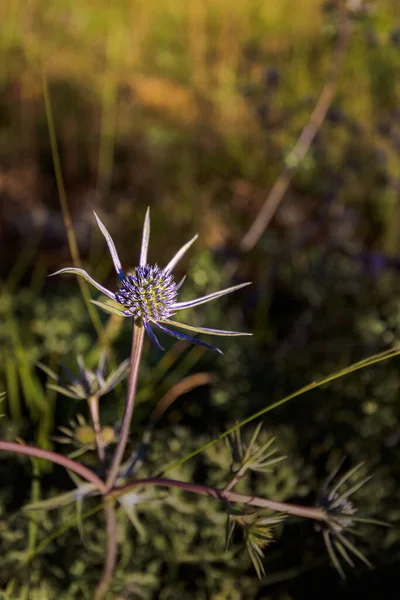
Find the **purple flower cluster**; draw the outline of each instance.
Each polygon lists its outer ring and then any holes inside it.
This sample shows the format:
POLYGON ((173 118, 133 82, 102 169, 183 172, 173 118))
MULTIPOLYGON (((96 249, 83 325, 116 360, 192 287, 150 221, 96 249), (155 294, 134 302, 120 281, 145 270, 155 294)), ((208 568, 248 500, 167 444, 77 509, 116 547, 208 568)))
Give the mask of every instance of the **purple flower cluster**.
POLYGON ((116 292, 112 292, 97 282, 83 269, 75 268, 65 268, 53 274, 66 273, 72 273, 81 276, 119 306, 115 306, 96 301, 91 301, 106 311, 122 316, 141 320, 146 331, 152 341, 159 349, 163 350, 150 325, 154 325, 164 332, 176 338, 200 345, 221 352, 217 348, 181 332, 170 329, 166 325, 176 327, 203 334, 223 336, 235 336, 252 335, 247 333, 221 330, 195 326, 177 322, 169 319, 175 312, 203 304, 247 286, 249 282, 244 283, 212 293, 206 296, 183 302, 177 302, 177 293, 184 280, 177 284, 172 274, 172 270, 198 237, 197 234, 179 250, 163 270, 156 264, 152 266, 147 263, 147 257, 150 233, 150 215, 147 209, 143 231, 139 265, 130 273, 125 274, 122 268, 115 245, 105 226, 95 214, 98 225, 106 240, 120 284, 116 292))

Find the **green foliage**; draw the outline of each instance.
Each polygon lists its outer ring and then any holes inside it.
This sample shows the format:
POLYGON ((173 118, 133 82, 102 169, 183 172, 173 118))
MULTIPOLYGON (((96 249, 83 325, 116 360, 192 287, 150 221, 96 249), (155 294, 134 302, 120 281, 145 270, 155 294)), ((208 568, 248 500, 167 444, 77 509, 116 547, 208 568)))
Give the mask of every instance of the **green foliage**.
MULTIPOLYGON (((336 380, 265 414, 258 429, 236 430, 235 465, 229 447, 221 441, 178 467, 178 461, 242 420, 328 374, 400 342, 398 259, 399 90, 396 77, 400 64, 397 1, 383 0, 375 9, 356 16, 335 99, 308 155, 297 167, 294 181, 273 221, 250 256, 241 255, 237 278, 255 282, 242 298, 205 306, 190 314, 196 325, 254 331, 254 340, 226 340, 220 361, 204 352, 165 340, 166 355, 148 346, 141 369, 136 411, 131 438, 134 452, 158 401, 185 376, 202 371, 212 374, 214 383, 178 397, 152 431, 151 443, 137 476, 152 476, 173 462, 176 466, 168 475, 224 488, 237 473, 239 492, 312 505, 321 483, 346 454, 350 467, 365 461, 374 477, 363 485, 351 484, 334 499, 350 512, 345 494, 354 491, 353 527, 363 536, 356 540, 348 529, 338 531, 341 538, 318 534, 305 522, 293 520, 275 528, 264 514, 231 514, 231 521, 241 526, 249 553, 236 526, 228 552, 223 548, 228 507, 222 502, 177 491, 138 490, 121 500, 118 510, 120 554, 110 598, 217 600, 319 598, 323 588, 334 598, 380 595, 397 575, 400 558, 398 357, 336 380), (356 567, 342 587, 329 563, 356 567), (391 529, 373 527, 374 516, 394 524, 391 529), (365 575, 362 561, 378 565, 373 575, 365 575), (264 456, 276 446, 278 455, 264 456)), ((77 353, 86 355, 91 369, 99 358, 98 341, 75 283, 44 282, 46 273, 67 261, 48 146, 47 129, 37 71, 39 57, 48 77, 66 189, 84 260, 96 267, 96 278, 106 284, 109 264, 97 239, 85 227, 85 210, 95 196, 114 224, 125 263, 134 264, 140 240, 139 203, 151 204, 154 218, 154 256, 169 256, 179 239, 202 233, 181 292, 186 300, 232 284, 229 260, 284 165, 294 167, 291 152, 324 84, 339 23, 335 2, 302 0, 286 3, 239 1, 226 8, 223 2, 191 3, 174 0, 143 3, 45 3, 34 0, 20 13, 2 5, 1 137, 0 154, 2 160, 0 220, 5 279, 0 294, 0 388, 8 392, 1 405, 0 438, 14 441, 18 436, 44 447, 71 442, 72 450, 94 465, 93 429, 87 429, 87 413, 71 424, 73 405, 46 387, 49 382, 36 365, 41 360, 57 375, 60 361, 73 371, 77 353)), ((83 507, 75 502, 80 486, 56 471, 50 475, 43 462, 1 455, 0 552, 3 558, 0 585, 4 598, 27 600, 89 598, 100 577, 106 539, 98 498, 86 498, 83 507)), ((129 330, 118 319, 101 317, 117 364, 129 354, 129 330)), ((101 405, 108 442, 114 442, 116 420, 122 413, 123 390, 116 389, 101 405)))
MULTIPOLYGON (((334 383, 269 414, 262 429, 244 429, 237 444, 235 473, 249 451, 272 450, 271 439, 276 438, 276 448, 288 458, 273 465, 273 471, 241 479, 238 484, 240 491, 281 500, 300 499, 305 503, 319 486, 326 465, 333 467, 343 451, 355 462, 362 458, 375 465, 374 478, 356 492, 361 515, 384 516, 390 522, 396 522, 396 462, 389 469, 382 458, 382 437, 397 417, 397 374, 393 363, 387 362, 334 383)), ((234 536, 228 555, 224 553, 223 541, 226 524, 226 506, 213 500, 173 491, 147 493, 127 500, 119 513, 123 549, 114 584, 114 591, 132 589, 145 598, 189 593, 191 579, 196 576, 197 596, 202 599, 211 588, 216 595, 241 586, 250 598, 258 595, 270 579, 282 577, 291 566, 296 573, 308 570, 316 557, 321 560, 319 536, 309 531, 305 534, 300 523, 295 538, 307 545, 307 551, 295 565, 283 557, 296 553, 294 541, 282 535, 280 528, 274 530, 275 543, 264 548, 266 577, 259 584, 252 575, 251 560, 243 550, 241 537, 234 536)), ((295 353, 283 362, 279 354, 273 356, 264 348, 263 335, 255 346, 251 344, 244 354, 239 342, 230 343, 223 360, 212 366, 219 375, 219 383, 209 392, 199 391, 178 402, 155 431, 145 465, 137 475, 145 476, 161 470, 167 464, 200 447, 224 427, 273 402, 302 384, 322 376, 335 364, 335 348, 327 347, 324 362, 316 361, 313 346, 323 328, 333 327, 325 317, 332 309, 332 319, 337 313, 336 304, 342 301, 342 283, 331 288, 339 291, 324 297, 327 307, 315 319, 310 330, 309 355, 295 353), (172 425, 175 419, 182 422, 181 426, 172 425)), ((100 515, 83 520, 83 547, 75 529, 69 529, 42 549, 29 565, 32 593, 63 594, 65 598, 88 594, 99 577, 105 541, 100 515), (48 559, 55 553, 72 576, 69 583, 48 559), (65 544, 72 548, 64 562, 63 548, 65 544)), ((229 446, 221 442, 210 448, 195 461, 190 461, 168 474, 179 479, 203 481, 218 487, 225 487, 232 478, 232 453, 229 446)), ((360 551, 369 561, 390 560, 399 542, 395 529, 386 533, 359 522, 358 527, 366 533, 360 551)), ((19 537, 5 536, 1 551, 7 558, 4 569, 5 580, 17 570, 18 561, 29 556, 23 542, 27 525, 26 518, 17 516, 19 537)), ((37 544, 76 517, 74 504, 47 513, 41 512, 37 544)), ((144 424, 163 388, 154 384, 140 415, 144 424)), ((352 330, 346 332, 353 340, 364 340, 366 328, 359 329, 358 318, 363 318, 360 306, 352 330)), ((185 355, 169 368, 173 381, 180 381, 185 355)), ((190 363, 189 370, 211 367, 208 353, 190 363)), ((223 311, 224 319, 235 323, 241 312, 233 306, 223 311)), ((394 278, 389 282, 384 281, 375 293, 381 296, 397 287, 394 278)), ((152 374, 153 348, 144 364, 143 382, 152 374)), ((291 284, 300 294, 305 283, 293 269, 291 284)), ((64 492, 69 483, 65 482, 61 488, 47 489, 43 501, 64 492)), ((279 321, 270 320, 262 327, 268 327, 278 340, 279 321)), ((14 582, 14 595, 25 586, 19 572, 14 582)), ((221 309, 212 307, 207 320, 222 318, 221 309)), ((339 282, 346 282, 347 273, 337 268, 335 276, 339 282)), ((350 347, 345 355, 347 364, 358 356, 350 347)), ((370 295, 368 303, 362 296, 367 311, 378 301, 370 295)), ((252 558, 260 570, 259 553, 252 547, 252 558)), ((313 281, 317 293, 322 295, 324 282, 313 281)), ((210 257, 201 257, 201 261, 210 267, 210 257)), ((370 284, 360 276, 359 286, 370 284)), ((29 468, 23 476, 30 480, 29 468)), ((4 490, 9 490, 6 476, 4 490)))

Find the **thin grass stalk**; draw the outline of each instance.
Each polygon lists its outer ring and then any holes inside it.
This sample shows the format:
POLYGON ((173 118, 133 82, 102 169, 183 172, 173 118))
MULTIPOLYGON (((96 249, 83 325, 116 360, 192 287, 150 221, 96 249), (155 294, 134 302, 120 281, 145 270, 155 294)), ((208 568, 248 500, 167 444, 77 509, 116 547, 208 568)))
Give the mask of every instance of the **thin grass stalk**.
POLYGON ((400 354, 400 349, 396 347, 369 357, 353 364, 346 368, 341 369, 318 381, 312 382, 283 398, 258 411, 225 431, 217 437, 182 458, 172 462, 158 473, 157 477, 164 475, 168 472, 190 460, 219 441, 230 435, 230 434, 274 409, 279 407, 291 400, 321 386, 336 380, 357 371, 394 357, 400 354))
POLYGON ((13 422, 18 423, 22 421, 22 412, 20 390, 18 380, 18 371, 15 359, 14 357, 7 356, 5 359, 5 372, 7 384, 7 404, 10 415, 13 422))
MULTIPOLYGON (((68 243, 73 263, 75 267, 81 267, 81 261, 76 237, 73 228, 71 215, 69 209, 63 178, 55 128, 47 77, 43 69, 42 72, 42 84, 49 135, 55 175, 62 214, 66 230, 68 243)), ((98 337, 102 336, 102 326, 100 318, 97 311, 90 301, 90 296, 87 283, 79 278, 78 281, 86 307, 98 337)))
POLYGON ((216 379, 215 375, 205 372, 200 372, 186 377, 171 387, 158 402, 155 408, 151 414, 150 421, 153 423, 157 422, 178 398, 187 393, 200 386, 212 384, 216 379))
MULTIPOLYGON (((346 7, 343 12, 339 26, 339 34, 336 48, 332 60, 327 79, 309 120, 303 129, 287 162, 272 188, 253 223, 241 240, 240 247, 243 252, 248 252, 254 248, 273 217, 291 184, 298 167, 307 154, 317 134, 323 123, 336 95, 339 78, 345 58, 352 29, 350 10, 346 7)), ((230 272, 236 272, 237 264, 230 264, 230 272)))

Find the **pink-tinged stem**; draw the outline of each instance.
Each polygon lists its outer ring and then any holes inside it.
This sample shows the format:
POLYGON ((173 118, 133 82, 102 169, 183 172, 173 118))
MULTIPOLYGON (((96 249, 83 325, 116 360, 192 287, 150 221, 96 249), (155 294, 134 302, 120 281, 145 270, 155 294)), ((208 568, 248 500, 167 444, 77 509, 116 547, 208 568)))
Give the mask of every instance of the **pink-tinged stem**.
POLYGON ((106 557, 102 577, 94 593, 94 600, 103 600, 109 588, 117 561, 117 552, 118 548, 117 543, 117 529, 116 512, 114 504, 114 500, 110 503, 105 505, 104 511, 106 522, 106 557))
POLYGON ((104 493, 105 485, 103 481, 92 471, 76 461, 57 453, 32 446, 17 443, 2 441, 0 441, 0 451, 15 452, 13 453, 21 454, 43 459, 60 465, 74 472, 82 477, 87 481, 94 484, 99 491, 104 493))
POLYGON ((106 494, 114 487, 127 444, 130 428, 135 402, 136 393, 140 361, 143 347, 144 335, 144 328, 142 324, 134 322, 133 329, 133 333, 130 363, 130 373, 127 398, 119 439, 107 477, 106 484, 106 494))
POLYGON ((231 502, 263 508, 267 508, 271 510, 297 516, 321 521, 327 518, 326 512, 320 508, 297 505, 234 492, 227 490, 211 488, 209 486, 163 478, 149 478, 138 480, 114 490, 111 494, 114 498, 130 492, 133 488, 149 486, 157 486, 177 488, 200 495, 206 495, 231 502))

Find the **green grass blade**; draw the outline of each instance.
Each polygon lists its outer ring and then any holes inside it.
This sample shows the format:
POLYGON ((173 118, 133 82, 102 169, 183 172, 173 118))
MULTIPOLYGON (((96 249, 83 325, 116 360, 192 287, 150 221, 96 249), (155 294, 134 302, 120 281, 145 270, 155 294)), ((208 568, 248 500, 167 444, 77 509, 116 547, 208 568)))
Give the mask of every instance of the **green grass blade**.
MULTIPOLYGON (((69 209, 62 172, 52 108, 47 77, 43 70, 42 72, 42 84, 49 135, 54 168, 60 203, 67 234, 68 243, 72 258, 74 267, 81 268, 81 261, 76 238, 72 225, 71 215, 69 209)), ((78 277, 78 283, 89 315, 98 336, 101 337, 103 329, 102 325, 98 312, 90 302, 91 299, 87 283, 78 277)))
POLYGON ((228 429, 220 435, 184 457, 167 465, 157 476, 164 475, 171 470, 180 466, 238 429, 271 411, 283 405, 291 400, 331 382, 357 371, 394 357, 400 355, 400 348, 397 347, 377 354, 352 364, 348 367, 339 370, 318 381, 310 383, 296 391, 268 406, 260 410, 228 429))
POLYGON ((14 357, 7 356, 5 360, 5 372, 8 392, 7 397, 7 403, 11 419, 16 423, 20 422, 22 418, 22 413, 20 391, 18 379, 18 370, 14 357))
POLYGON ((37 545, 35 549, 29 553, 22 561, 22 565, 25 566, 31 563, 33 559, 37 556, 52 542, 62 535, 67 531, 73 527, 79 525, 79 519, 82 521, 94 515, 103 509, 105 504, 101 503, 93 507, 81 515, 78 520, 78 516, 74 517, 62 526, 45 538, 41 543, 37 545))

